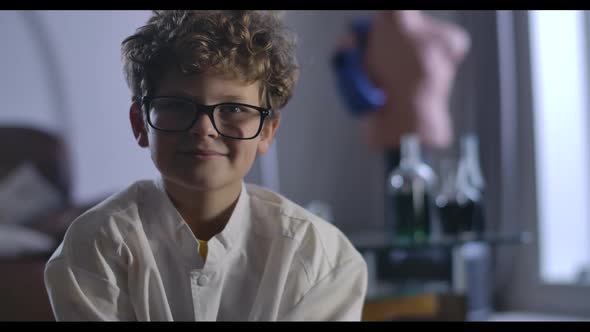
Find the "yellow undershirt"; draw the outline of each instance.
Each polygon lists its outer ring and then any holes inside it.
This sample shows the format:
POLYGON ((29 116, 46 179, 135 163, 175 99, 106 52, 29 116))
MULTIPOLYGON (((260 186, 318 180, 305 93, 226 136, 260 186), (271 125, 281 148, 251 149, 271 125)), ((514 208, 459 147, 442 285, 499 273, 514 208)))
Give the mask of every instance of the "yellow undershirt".
POLYGON ((206 261, 206 259, 208 251, 208 246, 207 241, 199 240, 198 239, 199 245, 199 253, 203 260, 204 261, 206 261))

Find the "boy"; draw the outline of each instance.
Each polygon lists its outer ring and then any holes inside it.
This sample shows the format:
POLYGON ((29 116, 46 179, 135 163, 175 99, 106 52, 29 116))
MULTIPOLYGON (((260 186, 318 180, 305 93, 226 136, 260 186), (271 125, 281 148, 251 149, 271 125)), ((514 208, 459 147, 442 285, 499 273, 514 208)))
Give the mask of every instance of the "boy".
POLYGON ((360 320, 367 285, 367 272, 364 260, 339 230, 278 194, 242 181, 258 153, 266 153, 279 124, 281 110, 291 97, 297 74, 293 43, 287 40, 282 22, 271 12, 173 11, 156 11, 143 28, 123 42, 122 51, 127 81, 133 95, 129 119, 138 145, 147 148, 161 177, 153 181, 139 181, 91 209, 72 223, 62 243, 48 262, 45 272, 45 282, 56 318, 61 320, 360 320))

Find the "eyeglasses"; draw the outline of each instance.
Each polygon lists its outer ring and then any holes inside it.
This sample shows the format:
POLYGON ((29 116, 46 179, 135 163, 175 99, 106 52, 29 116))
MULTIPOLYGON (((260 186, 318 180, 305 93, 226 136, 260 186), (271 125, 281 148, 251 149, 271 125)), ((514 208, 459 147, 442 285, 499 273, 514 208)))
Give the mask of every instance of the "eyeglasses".
POLYGON ((198 120, 200 113, 207 114, 217 132, 222 136, 235 139, 253 139, 259 135, 264 121, 271 113, 270 109, 239 103, 222 103, 214 105, 205 105, 199 104, 191 99, 183 97, 163 96, 151 97, 145 96, 141 98, 141 103, 146 111, 148 123, 152 128, 162 131, 169 132, 179 132, 188 131, 194 124, 198 120))

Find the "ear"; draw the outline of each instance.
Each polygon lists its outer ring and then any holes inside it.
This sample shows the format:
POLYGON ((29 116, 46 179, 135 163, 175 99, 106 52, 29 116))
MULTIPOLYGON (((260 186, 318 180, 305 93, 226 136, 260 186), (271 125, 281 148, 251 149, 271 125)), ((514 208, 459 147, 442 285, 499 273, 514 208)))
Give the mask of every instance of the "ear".
POLYGON ((149 144, 147 132, 144 121, 140 106, 138 102, 133 102, 130 108, 130 113, 129 111, 131 125, 134 136, 139 146, 143 148, 147 147, 149 144))
POLYGON ((269 149, 272 143, 275 133, 279 126, 281 117, 278 115, 271 119, 267 120, 264 124, 260 134, 260 139, 258 143, 257 152, 259 154, 265 154, 269 149))

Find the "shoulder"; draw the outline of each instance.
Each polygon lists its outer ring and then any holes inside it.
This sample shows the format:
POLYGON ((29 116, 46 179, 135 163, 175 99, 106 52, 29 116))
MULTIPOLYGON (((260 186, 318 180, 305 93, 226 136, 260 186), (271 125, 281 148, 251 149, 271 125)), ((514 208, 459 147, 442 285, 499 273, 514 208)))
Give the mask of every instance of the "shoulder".
POLYGON ((272 191, 256 185, 247 184, 247 189, 251 202, 252 216, 258 224, 256 228, 260 231, 265 232, 271 236, 278 236, 285 241, 290 241, 295 248, 295 253, 303 263, 313 279, 320 278, 339 266, 350 263, 364 264, 364 259, 340 229, 283 196, 272 191))
POLYGON ((153 181, 143 180, 134 183, 123 190, 107 198, 81 215, 72 222, 65 235, 61 246, 51 259, 68 254, 74 256, 82 256, 100 249, 107 251, 111 250, 120 251, 129 233, 136 232, 141 226, 141 220, 139 216, 139 207, 142 196, 155 185, 153 181))
POLYGON ((140 222, 139 215, 139 208, 141 200, 147 191, 155 189, 153 181, 143 180, 134 183, 120 192, 114 194, 90 209, 83 214, 74 221, 71 226, 71 231, 83 231, 87 230, 94 231, 103 230, 109 227, 115 227, 122 228, 135 227, 140 222))

